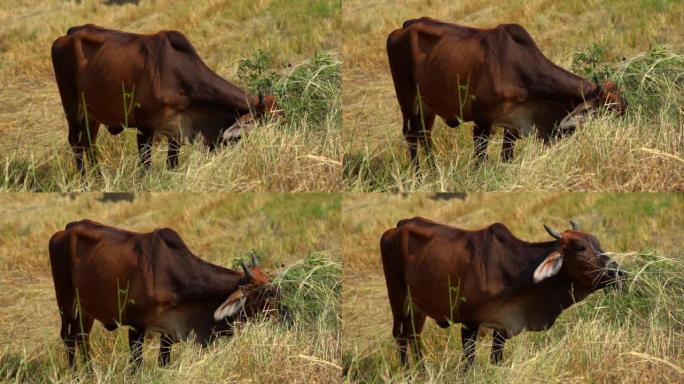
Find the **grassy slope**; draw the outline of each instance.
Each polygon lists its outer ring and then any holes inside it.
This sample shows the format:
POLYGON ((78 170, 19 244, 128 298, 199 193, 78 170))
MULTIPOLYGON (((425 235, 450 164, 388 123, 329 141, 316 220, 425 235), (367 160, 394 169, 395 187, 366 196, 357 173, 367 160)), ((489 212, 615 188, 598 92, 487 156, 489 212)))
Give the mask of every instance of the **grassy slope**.
MULTIPOLYGON (((315 52, 331 52, 337 61, 339 19, 341 4, 339 0, 314 0, 288 1, 284 0, 176 1, 169 0, 143 1, 137 5, 109 6, 100 1, 86 0, 81 2, 36 0, 5 2, 0 7, 0 116, 0 149, 3 153, 0 190, 180 190, 339 190, 341 162, 339 139, 339 97, 334 95, 327 101, 329 108, 325 119, 316 123, 303 119, 286 122, 265 124, 245 142, 209 155, 198 146, 184 146, 181 155, 181 167, 172 173, 165 170, 166 143, 157 143, 154 153, 154 169, 148 178, 136 178, 137 154, 134 129, 114 138, 102 128, 98 140, 101 151, 103 177, 81 180, 75 176, 71 152, 67 140, 67 129, 50 59, 50 47, 54 39, 64 34, 69 27, 89 22, 112 28, 148 34, 163 29, 180 30, 191 40, 208 66, 227 79, 237 82, 238 60, 254 56, 259 48, 272 57, 272 67, 287 75, 289 63, 296 66, 312 58, 315 52)), ((318 86, 317 79, 311 78, 312 86, 318 86)))
MULTIPOLYGON (((47 254, 47 242, 50 236, 70 221, 87 218, 133 230, 144 231, 166 226, 176 229, 195 254, 213 263, 229 266, 252 249, 256 250, 266 271, 283 286, 288 303, 295 315, 295 327, 289 331, 269 321, 253 322, 241 328, 235 337, 218 341, 205 351, 188 341, 174 346, 170 369, 156 369, 157 337, 148 337, 145 348, 145 365, 141 373, 130 378, 136 381, 168 383, 175 382, 226 381, 267 383, 281 381, 312 383, 336 382, 339 372, 340 311, 339 307, 340 265, 338 243, 330 234, 338 225, 340 206, 339 194, 138 194, 133 202, 103 203, 95 193, 80 195, 74 199, 56 194, 0 194, 0 203, 5 213, 0 221, 0 346, 0 382, 67 382, 78 379, 93 381, 82 372, 69 376, 66 371, 66 356, 59 335, 59 321, 47 254)), ((98 382, 123 383, 129 356, 126 331, 107 332, 97 321, 91 339, 94 351, 94 374, 98 382)))
MULTIPOLYGON (((343 106, 345 168, 344 175, 346 188, 356 190, 602 190, 624 191, 645 190, 661 191, 684 188, 684 113, 681 108, 684 98, 684 82, 680 75, 684 68, 684 3, 670 0, 562 1, 537 0, 517 1, 470 0, 466 1, 368 1, 350 0, 344 2, 343 15, 343 106), (490 161, 480 168, 472 167, 472 124, 451 130, 438 118, 435 127, 437 171, 417 180, 408 166, 407 150, 401 131, 401 117, 387 62, 385 44, 387 35, 405 20, 423 15, 467 25, 490 27, 507 22, 519 23, 528 30, 547 57, 565 68, 570 68, 574 52, 585 51, 595 42, 607 50, 607 60, 631 59, 619 65, 640 77, 625 90, 634 101, 626 120, 600 116, 571 137, 547 148, 530 137, 518 142, 513 164, 501 164, 499 155, 501 140, 500 131, 494 136, 489 149, 490 161), (675 65, 673 71, 630 66, 631 60, 658 43, 667 46, 673 54, 669 62, 675 65), (648 102, 638 85, 653 82, 658 88, 658 96, 668 101, 648 102)), ((621 84, 627 82, 624 73, 615 79, 621 84)))
POLYGON ((684 376, 684 236, 681 231, 684 221, 684 196, 672 194, 491 193, 469 195, 465 200, 435 201, 427 194, 416 193, 408 196, 380 194, 350 195, 343 199, 342 237, 343 261, 343 364, 350 370, 352 381, 381 382, 480 382, 485 383, 578 382, 681 382, 684 376), (541 224, 546 223, 559 230, 569 228, 568 219, 576 219, 583 229, 597 236, 605 250, 615 252, 614 259, 630 272, 633 279, 625 292, 596 293, 564 312, 550 330, 543 332, 525 332, 507 341, 503 365, 496 367, 488 364, 492 332, 481 333, 478 344, 477 361, 470 374, 459 374, 462 352, 458 325, 442 330, 432 320, 427 320, 423 334, 426 351, 427 373, 399 369, 398 353, 391 335, 392 322, 378 247, 380 235, 401 219, 418 215, 465 228, 479 228, 497 221, 505 223, 516 236, 531 241, 545 241, 549 239, 541 224))

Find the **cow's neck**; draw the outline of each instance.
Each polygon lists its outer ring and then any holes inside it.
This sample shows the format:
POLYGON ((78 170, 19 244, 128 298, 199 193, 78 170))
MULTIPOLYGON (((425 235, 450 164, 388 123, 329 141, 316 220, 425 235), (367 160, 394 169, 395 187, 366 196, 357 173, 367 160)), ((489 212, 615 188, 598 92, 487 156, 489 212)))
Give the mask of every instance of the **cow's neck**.
POLYGON ((532 276, 535 270, 547 256, 557 248, 557 241, 541 243, 526 243, 521 249, 521 253, 517 254, 520 269, 518 277, 521 284, 515 292, 511 292, 502 302, 509 305, 518 314, 517 318, 519 323, 509 329, 511 335, 519 332, 524 329, 531 330, 541 330, 550 327, 564 309, 583 299, 591 293, 591 289, 574 284, 569 278, 562 273, 538 283, 534 283, 532 276))
POLYGON ((186 270, 184 273, 182 299, 213 300, 223 301, 238 288, 241 279, 243 275, 239 272, 206 262, 198 258, 193 258, 186 266, 186 270))
POLYGON ((527 75, 531 79, 530 86, 532 93, 547 100, 554 100, 564 102, 578 103, 584 100, 593 98, 597 90, 597 85, 560 67, 546 59, 539 62, 536 68, 528 68, 534 72, 527 75))
POLYGON ((198 74, 195 84, 189 95, 192 104, 199 105, 204 109, 213 109, 217 116, 226 115, 234 119, 252 111, 257 107, 258 103, 257 98, 221 77, 216 74, 208 68, 200 74, 198 74))

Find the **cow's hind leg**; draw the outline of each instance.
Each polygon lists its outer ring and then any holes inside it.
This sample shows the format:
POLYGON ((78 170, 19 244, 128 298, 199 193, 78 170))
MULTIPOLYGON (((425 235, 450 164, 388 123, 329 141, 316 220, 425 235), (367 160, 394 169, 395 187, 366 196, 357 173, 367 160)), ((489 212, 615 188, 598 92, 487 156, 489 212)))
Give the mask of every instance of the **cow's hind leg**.
POLYGON ((504 129, 503 141, 502 145, 501 158, 503 162, 511 162, 513 157, 515 141, 519 138, 515 131, 508 129, 504 129))
POLYGON ((76 368, 75 354, 76 338, 76 324, 64 315, 62 315, 62 321, 60 335, 65 345, 66 349, 69 368, 74 369, 76 368))
POLYGON ((412 125, 416 125, 417 118, 415 119, 404 117, 403 126, 403 134, 405 139, 407 143, 410 161, 413 168, 415 172, 419 172, 418 152, 418 135, 414 133, 412 129, 412 125))
POLYGON ((133 327, 129 329, 129 346, 131 353, 131 368, 134 372, 139 368, 142 363, 142 352, 145 333, 145 328, 135 328, 133 327))
POLYGON ((158 364, 161 368, 167 366, 170 360, 171 349, 174 342, 172 338, 168 335, 162 334, 160 338, 160 350, 158 360, 158 364))
POLYGON ((90 357, 89 334, 92 328, 94 320, 88 315, 81 315, 79 309, 74 309, 73 313, 62 313, 62 323, 60 335, 64 343, 65 343, 69 368, 76 369, 76 364, 75 357, 77 344, 81 352, 83 361, 86 366, 89 366, 90 357))
POLYGON ((94 322, 93 318, 86 314, 79 316, 78 322, 79 326, 78 333, 77 343, 81 352, 84 365, 89 368, 91 368, 90 363, 90 351, 89 335, 91 331, 94 322))
POLYGON ((506 339, 504 332, 499 330, 494 330, 493 335, 493 340, 492 349, 490 357, 490 362, 493 364, 499 364, 503 357, 503 349, 506 339))
POLYGON ((464 353, 464 360, 465 364, 464 369, 468 370, 473 363, 475 357, 476 343, 477 335, 479 327, 478 325, 470 324, 463 324, 461 329, 461 333, 462 345, 464 353))
POLYGON ((426 161, 430 167, 434 167, 434 162, 433 151, 434 145, 431 133, 435 120, 436 115, 432 112, 426 109, 428 108, 423 106, 423 117, 419 138, 419 142, 423 148, 426 161))
POLYGON ((403 133, 408 145, 411 163, 415 171, 419 173, 418 142, 422 145, 425 152, 426 159, 431 160, 433 144, 431 132, 435 119, 435 114, 429 111, 425 110, 422 115, 420 114, 412 116, 405 116, 404 119, 403 133))
POLYGON ((422 343, 420 335, 425 322, 426 315, 416 308, 413 308, 398 316, 394 315, 393 336, 398 344, 400 355, 400 361, 402 366, 408 365, 408 348, 410 347, 415 361, 422 365, 422 343))
POLYGON ((68 120, 69 130, 69 142, 75 157, 75 163, 77 170, 84 175, 85 171, 83 161, 85 153, 87 154, 93 167, 97 164, 97 152, 95 144, 100 123, 92 119, 86 120, 82 118, 79 119, 73 118, 68 120))

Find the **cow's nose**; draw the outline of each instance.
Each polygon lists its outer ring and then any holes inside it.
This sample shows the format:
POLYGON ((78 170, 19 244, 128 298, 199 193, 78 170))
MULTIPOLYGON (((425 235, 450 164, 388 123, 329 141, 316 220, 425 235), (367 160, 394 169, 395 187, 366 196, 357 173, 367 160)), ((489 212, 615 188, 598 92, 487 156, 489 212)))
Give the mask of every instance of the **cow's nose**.
POLYGON ((620 268, 620 266, 614 261, 610 261, 606 266, 607 272, 608 277, 609 276, 610 280, 609 285, 617 289, 624 289, 625 281, 628 275, 627 272, 620 268))
POLYGON ((290 309, 287 307, 283 306, 279 311, 281 315, 282 322, 285 326, 287 329, 291 328, 293 324, 292 315, 290 309))

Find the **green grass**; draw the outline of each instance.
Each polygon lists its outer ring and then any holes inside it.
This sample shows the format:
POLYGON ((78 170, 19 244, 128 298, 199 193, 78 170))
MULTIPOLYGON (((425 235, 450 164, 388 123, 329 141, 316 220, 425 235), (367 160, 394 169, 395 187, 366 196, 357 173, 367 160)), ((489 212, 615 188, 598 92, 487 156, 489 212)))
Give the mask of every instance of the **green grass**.
POLYGON ((0 55, 0 80, 4 85, 0 91, 0 168, 0 191, 87 191, 110 190, 143 191, 333 191, 341 189, 340 105, 341 66, 337 33, 341 4, 338 0, 284 2, 280 1, 207 1, 179 2, 164 0, 117 6, 108 6, 98 1, 70 2, 15 2, 9 15, 0 13, 0 55), (133 32, 151 33, 164 29, 177 29, 189 38, 209 67, 228 80, 256 92, 251 82, 265 79, 241 76, 241 63, 261 61, 272 82, 272 88, 285 117, 276 121, 262 121, 247 139, 209 154, 200 144, 182 146, 179 169, 171 171, 165 169, 166 141, 156 143, 153 152, 153 170, 147 175, 141 177, 136 146, 136 130, 132 129, 114 137, 101 128, 97 141, 100 154, 100 169, 91 171, 85 179, 78 176, 67 140, 67 126, 56 85, 49 53, 52 41, 65 33, 67 28, 88 22, 133 32))
POLYGON ((390 383, 446 383, 607 382, 632 383, 651 382, 674 383, 684 379, 684 241, 680 228, 684 223, 684 198, 677 194, 553 193, 504 193, 470 194, 463 200, 439 201, 427 193, 416 193, 405 196, 398 194, 354 194, 344 198, 341 243, 344 263, 342 359, 347 382, 390 383), (623 291, 608 290, 597 292, 563 312, 551 329, 540 332, 524 332, 507 341, 502 365, 490 366, 491 331, 481 331, 478 340, 476 362, 468 373, 462 373, 462 353, 459 324, 443 331, 428 318, 423 334, 426 370, 400 368, 396 345, 391 335, 392 322, 378 247, 379 236, 400 219, 417 215, 463 228, 476 229, 497 221, 504 223, 519 238, 530 241, 544 241, 550 239, 541 225, 545 223, 559 230, 569 228, 568 219, 575 219, 584 231, 595 235, 616 261, 629 272, 629 282, 623 291))
POLYGON ((79 382, 151 382, 155 383, 221 381, 260 383, 284 382, 315 383, 339 383, 341 323, 341 264, 338 241, 329 234, 340 225, 340 195, 324 193, 280 194, 252 193, 138 193, 132 202, 103 202, 101 194, 6 194, 0 194, 0 203, 7 214, 0 222, 0 267, 2 271, 0 299, 0 382, 16 383, 79 382), (50 236, 70 221, 87 218, 131 230, 146 231, 165 226, 176 230, 195 254, 208 261, 228 267, 255 251, 265 271, 282 290, 284 303, 291 309, 293 322, 291 328, 270 320, 256 320, 240 325, 233 338, 221 338, 204 350, 190 340, 173 346, 170 367, 157 368, 158 337, 148 335, 144 349, 145 362, 140 372, 133 375, 127 372, 130 357, 126 328, 108 333, 97 321, 91 336, 93 351, 93 370, 90 374, 82 369, 72 373, 67 369, 66 354, 59 333, 60 324, 47 254, 47 242, 50 236))
POLYGON ((356 191, 485 191, 502 190, 667 191, 684 189, 684 88, 684 45, 683 2, 626 0, 622 1, 490 1, 437 1, 365 2, 350 0, 345 3, 343 22, 348 33, 343 36, 344 86, 343 136, 344 156, 343 175, 345 189, 356 191), (599 114, 578 129, 575 134, 546 146, 530 136, 517 141, 513 163, 505 164, 500 161, 501 133, 496 129, 488 150, 489 160, 478 167, 473 162, 472 122, 451 130, 438 118, 434 128, 436 168, 415 176, 409 162, 407 147, 401 132, 401 117, 387 63, 385 44, 387 35, 405 20, 425 15, 451 22, 481 27, 493 27, 500 23, 515 22, 526 28, 545 54, 555 63, 589 77, 609 78, 616 82, 625 95, 630 107, 626 116, 621 118, 608 114, 599 114))

